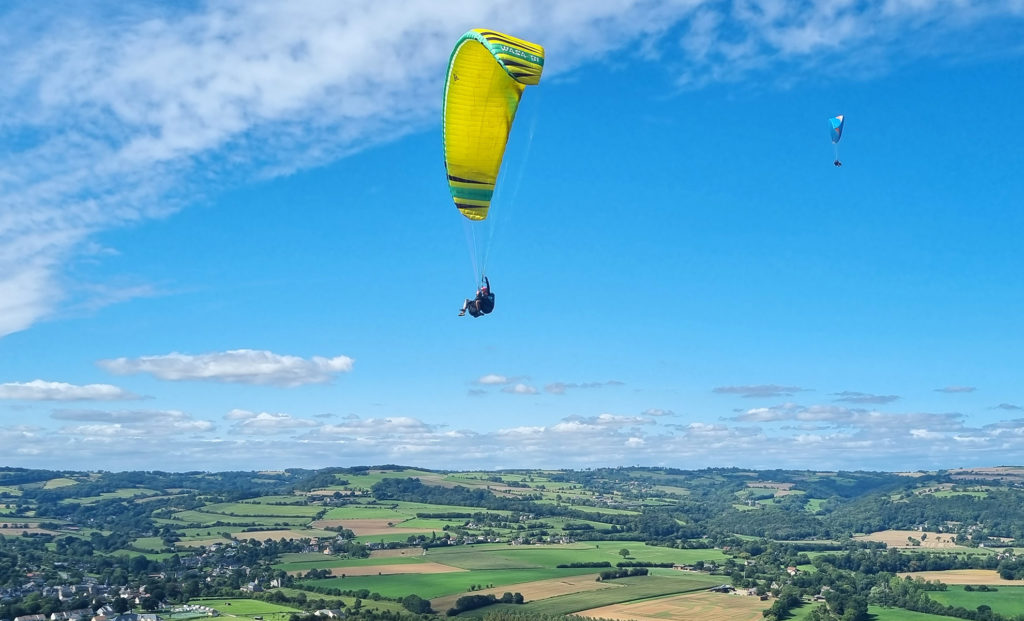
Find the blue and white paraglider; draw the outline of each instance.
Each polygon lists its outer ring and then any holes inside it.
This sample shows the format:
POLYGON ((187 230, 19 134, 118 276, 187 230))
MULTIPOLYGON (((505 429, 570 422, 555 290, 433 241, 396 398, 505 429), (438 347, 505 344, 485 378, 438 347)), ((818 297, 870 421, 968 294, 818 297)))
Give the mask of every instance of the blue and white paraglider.
POLYGON ((831 140, 834 146, 835 154, 834 166, 839 167, 842 165, 839 156, 838 144, 842 135, 844 124, 844 115, 839 115, 828 119, 831 127, 831 140))

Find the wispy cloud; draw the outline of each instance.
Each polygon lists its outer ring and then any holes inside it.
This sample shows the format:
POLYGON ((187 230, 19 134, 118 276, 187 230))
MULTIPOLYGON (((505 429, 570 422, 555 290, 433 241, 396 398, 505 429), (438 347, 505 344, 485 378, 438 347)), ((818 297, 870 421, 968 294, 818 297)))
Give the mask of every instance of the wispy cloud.
POLYGON ((940 388, 933 389, 937 392, 948 393, 956 394, 954 393, 970 393, 976 391, 976 388, 971 386, 964 386, 953 385, 940 388))
POLYGON ((35 401, 110 401, 140 399, 139 396, 115 386, 107 384, 72 385, 68 383, 37 380, 23 383, 6 383, 0 384, 0 399, 35 401))
POLYGON ((807 389, 795 386, 787 386, 771 384, 759 385, 725 386, 713 388, 713 392, 719 394, 728 394, 739 395, 745 398, 761 398, 785 396, 792 396, 794 393, 807 391, 807 389))
MULTIPOLYGON (((459 0, 392 3, 364 0, 336 3, 284 4, 267 0, 211 0, 201 3, 130 4, 24 2, 6 3, 0 17, 0 53, 6 70, 0 88, 0 332, 0 336, 25 329, 68 305, 85 309, 154 292, 147 284, 86 283, 69 289, 62 277, 67 267, 90 252, 91 238, 98 232, 168 214, 223 187, 320 164, 436 124, 443 71, 453 40, 471 25, 492 24, 548 46, 547 79, 556 79, 583 63, 627 55, 662 64, 668 80, 691 86, 763 75, 802 75, 879 70, 895 60, 956 53, 957 32, 993 38, 977 24, 997 24, 1005 41, 1014 41, 1023 10, 1018 0, 977 3, 930 0, 876 0, 868 2, 778 2, 774 0, 610 0, 603 2, 525 0, 514 5, 459 0)), ((960 48, 1000 49, 965 36, 960 48)))
POLYGON ((139 410, 117 411, 91 410, 56 410, 50 415, 54 420, 71 421, 80 423, 63 427, 59 430, 59 435, 72 437, 81 442, 89 442, 95 439, 105 440, 119 437, 123 440, 141 437, 149 438, 158 437, 187 438, 196 433, 207 433, 215 431, 215 425, 209 421, 196 419, 184 412, 173 410, 139 410))
POLYGON ((901 398, 896 395, 878 395, 867 393, 852 391, 844 391, 836 393, 832 393, 832 395, 838 397, 835 401, 842 402, 864 404, 884 404, 894 402, 901 398))
POLYGON ((856 428, 866 432, 872 429, 880 431, 919 428, 924 428, 939 431, 963 430, 965 417, 958 413, 927 413, 921 412, 899 413, 884 413, 872 410, 833 405, 817 405, 805 406, 793 403, 785 403, 776 406, 763 408, 753 408, 735 416, 731 420, 749 423, 772 423, 788 421, 818 423, 833 428, 856 428))
POLYGON ((1024 407, 1014 404, 1005 402, 993 407, 993 409, 998 409, 1010 411, 1017 411, 1024 410, 1024 407))
POLYGON ((606 380, 608 381, 586 382, 581 383, 571 382, 556 382, 548 384, 544 387, 544 391, 553 394, 565 394, 566 390, 583 389, 594 389, 609 386, 621 386, 625 383, 615 380, 606 380))
POLYGON ((175 353, 157 356, 146 356, 138 358, 120 358, 100 361, 98 365, 113 373, 121 375, 144 373, 150 374, 160 379, 172 381, 196 380, 290 387, 329 382, 335 375, 352 371, 354 360, 346 356, 328 358, 317 356, 308 359, 261 350, 243 349, 194 355, 175 353))
POLYGON ((502 392, 520 395, 533 395, 538 393, 538 391, 535 387, 522 383, 518 383, 510 385, 502 387, 502 392))

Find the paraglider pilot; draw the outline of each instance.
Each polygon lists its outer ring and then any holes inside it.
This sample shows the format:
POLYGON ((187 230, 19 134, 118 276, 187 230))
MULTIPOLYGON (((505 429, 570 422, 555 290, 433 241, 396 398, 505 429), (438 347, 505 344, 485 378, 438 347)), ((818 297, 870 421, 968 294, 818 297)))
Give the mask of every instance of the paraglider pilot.
POLYGON ((840 162, 837 158, 834 162, 834 166, 839 167, 843 166, 842 165, 841 160, 840 162))
POLYGON ((468 310, 469 314, 473 317, 478 317, 493 312, 495 299, 494 293, 490 290, 489 281, 485 275, 483 278, 484 283, 479 287, 473 300, 466 299, 458 316, 464 316, 468 310))

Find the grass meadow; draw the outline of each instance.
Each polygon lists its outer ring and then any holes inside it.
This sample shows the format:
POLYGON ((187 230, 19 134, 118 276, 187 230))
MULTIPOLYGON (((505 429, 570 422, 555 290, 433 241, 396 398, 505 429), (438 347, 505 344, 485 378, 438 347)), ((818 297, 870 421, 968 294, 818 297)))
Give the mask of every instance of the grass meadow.
MULTIPOLYGON (((312 595, 299 589, 285 588, 280 588, 282 592, 290 597, 294 597, 301 592, 315 599, 322 599, 327 603, 328 607, 335 608, 349 607, 353 606, 357 598, 352 596, 331 596, 316 594, 312 595)), ((386 611, 401 612, 407 612, 401 603, 389 600, 379 600, 363 599, 361 602, 363 608, 386 611)))
POLYGON ((929 592, 928 596, 933 600, 948 606, 961 607, 971 610, 976 610, 978 606, 987 605, 991 607, 992 611, 1007 617, 1013 617, 1019 615, 1024 615, 1024 586, 1006 586, 1000 585, 989 591, 966 591, 963 586, 949 586, 948 591, 937 591, 929 592))
POLYGON ((232 617, 245 617, 252 618, 256 616, 262 616, 265 621, 288 621, 291 615, 297 613, 302 614, 301 610, 287 606, 259 600, 242 598, 194 598, 188 603, 211 607, 219 612, 221 616, 232 617))
POLYGON ((569 544, 516 546, 504 544, 491 544, 468 547, 431 548, 424 559, 467 569, 488 569, 550 567, 576 562, 596 562, 607 561, 613 566, 625 558, 618 553, 623 549, 629 550, 628 561, 667 562, 687 564, 700 560, 709 561, 720 561, 727 557, 718 549, 678 549, 650 546, 641 542, 619 541, 603 541, 599 542, 581 542, 569 544))
POLYGON ((188 510, 174 513, 173 518, 178 525, 182 523, 199 527, 220 528, 212 525, 219 523, 231 525, 240 525, 263 526, 268 528, 280 526, 295 527, 301 527, 309 524, 309 518, 272 516, 231 516, 219 513, 211 513, 202 511, 188 510))
POLYGON ((110 492, 106 492, 96 496, 80 498, 66 498, 63 502, 75 504, 91 504, 105 500, 133 498, 139 496, 150 496, 159 495, 162 493, 155 490, 143 488, 125 488, 110 492))
MULTIPOLYGON (((935 615, 896 608, 868 605, 868 621, 956 621, 956 618, 942 615, 935 615)), ((804 621, 810 614, 812 610, 821 604, 808 602, 802 606, 791 611, 792 615, 785 621, 804 621)))
POLYGON ((301 581, 302 585, 350 590, 366 589, 388 597, 401 597, 412 593, 428 599, 460 592, 471 593, 470 588, 474 586, 502 586, 594 572, 593 568, 569 569, 535 568, 533 569, 501 569, 429 574, 398 574, 374 576, 357 576, 301 581))
POLYGON ((233 516, 249 516, 264 517, 268 516, 289 518, 300 517, 311 519, 323 511, 323 507, 302 505, 283 505, 233 502, 235 503, 222 503, 210 504, 203 507, 203 512, 233 516))

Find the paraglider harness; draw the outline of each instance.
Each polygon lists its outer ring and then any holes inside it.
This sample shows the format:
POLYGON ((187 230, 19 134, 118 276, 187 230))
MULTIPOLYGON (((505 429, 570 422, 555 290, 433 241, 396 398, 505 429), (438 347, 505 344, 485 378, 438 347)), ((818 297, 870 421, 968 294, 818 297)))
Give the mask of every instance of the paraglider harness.
POLYGON ((478 317, 492 312, 494 308, 495 298, 494 293, 490 291, 488 278, 483 277, 484 284, 481 285, 477 292, 474 302, 467 305, 467 309, 470 315, 474 317, 478 317))

